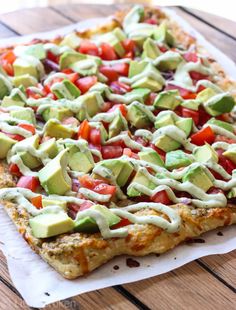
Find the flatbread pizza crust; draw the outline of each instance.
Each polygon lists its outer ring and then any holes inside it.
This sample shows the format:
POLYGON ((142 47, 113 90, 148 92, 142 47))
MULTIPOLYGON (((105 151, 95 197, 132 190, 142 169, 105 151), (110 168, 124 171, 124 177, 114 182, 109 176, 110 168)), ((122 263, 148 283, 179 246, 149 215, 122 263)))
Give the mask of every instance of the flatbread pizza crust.
MULTIPOLYGON (((29 215, 26 210, 20 210, 15 203, 0 201, 19 231, 31 248, 64 277, 68 279, 74 279, 90 272, 110 260, 114 257, 120 255, 125 254, 137 256, 143 256, 152 253, 161 254, 173 248, 186 239, 192 238, 219 227, 231 225, 236 223, 236 206, 230 205, 224 208, 212 208, 208 209, 202 208, 195 209, 190 206, 182 205, 172 205, 171 208, 176 209, 181 217, 181 225, 180 230, 176 233, 169 233, 158 227, 151 225, 143 225, 135 224, 128 226, 128 236, 125 238, 117 238, 103 239, 100 233, 92 234, 77 233, 65 234, 44 240, 35 238, 32 234, 29 224, 29 215)), ((105 32, 110 31, 121 24, 126 12, 125 10, 117 13, 113 19, 109 21, 106 25, 82 32, 78 32, 81 37, 86 38, 105 32)), ((219 79, 215 82, 223 89, 229 91, 233 90, 233 94, 236 99, 236 82, 227 77, 220 65, 212 59, 211 65, 219 79)), ((183 46, 187 47, 196 42, 195 38, 183 31, 175 21, 167 19, 174 36, 183 46)), ((9 173, 7 164, 3 162, 0 165, 0 188, 9 187, 15 187, 15 182, 14 177, 9 173)), ((149 16, 155 15, 161 20, 167 18, 165 14, 157 8, 145 7, 145 14, 149 16)), ((136 213, 139 214, 158 214, 153 210, 143 210, 136 213)), ((207 53, 202 46, 197 45, 198 52, 207 53)), ((50 42, 59 43, 61 39, 59 37, 50 42)), ((2 49, 1 52, 7 49, 2 49)))

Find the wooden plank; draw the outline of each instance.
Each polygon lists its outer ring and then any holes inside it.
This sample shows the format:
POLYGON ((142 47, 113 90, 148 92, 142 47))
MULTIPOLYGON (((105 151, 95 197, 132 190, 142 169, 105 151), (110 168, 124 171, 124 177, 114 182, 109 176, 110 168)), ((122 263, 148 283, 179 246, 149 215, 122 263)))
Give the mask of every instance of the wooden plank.
POLYGON ((193 17, 187 13, 178 8, 175 8, 176 12, 188 22, 197 30, 211 43, 217 47, 232 59, 236 62, 236 56, 235 52, 236 48, 236 41, 228 37, 220 32, 209 26, 205 24, 198 19, 193 17))
POLYGON ((126 289, 142 301, 146 303, 146 305, 152 309, 164 310, 168 309, 173 310, 179 309, 183 310, 192 309, 190 310, 209 309, 220 310, 224 309, 231 310, 235 309, 236 299, 236 295, 219 281, 199 266, 196 262, 192 262, 170 273, 155 277, 132 284, 123 285, 125 289, 126 289))
POLYGON ((14 310, 28 310, 29 308, 23 300, 12 292, 13 291, 6 286, 6 285, 1 282, 0 283, 0 309, 3 310, 9 310, 7 309, 14 310))
POLYGON ((235 22, 232 21, 228 19, 220 17, 216 15, 207 13, 202 11, 190 9, 191 8, 184 8, 186 11, 190 13, 204 21, 215 28, 219 29, 220 31, 224 32, 232 37, 236 39, 235 26, 235 22))
POLYGON ((25 9, 15 12, 4 14, 0 16, 0 21, 1 21, 12 29, 23 35, 26 34, 30 34, 36 32, 51 30, 68 25, 72 22, 70 21, 53 10, 49 8, 39 8, 35 9, 25 9), (20 18, 20 23, 19 21, 20 18))

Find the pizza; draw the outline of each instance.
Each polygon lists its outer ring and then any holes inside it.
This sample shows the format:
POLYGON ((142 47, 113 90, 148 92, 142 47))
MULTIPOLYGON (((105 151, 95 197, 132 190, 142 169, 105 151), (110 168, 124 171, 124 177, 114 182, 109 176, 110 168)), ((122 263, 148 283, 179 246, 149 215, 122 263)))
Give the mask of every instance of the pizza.
POLYGON ((37 40, 0 49, 0 96, 1 100, 0 113, 0 197, 2 205, 29 246, 65 278, 73 279, 90 272, 116 256, 124 254, 142 256, 152 253, 161 254, 173 248, 182 242, 211 230, 236 223, 236 140, 234 120, 235 94, 236 85, 206 50, 159 8, 153 8, 136 5, 129 11, 118 12, 106 25, 82 32, 76 31, 52 40, 37 40))

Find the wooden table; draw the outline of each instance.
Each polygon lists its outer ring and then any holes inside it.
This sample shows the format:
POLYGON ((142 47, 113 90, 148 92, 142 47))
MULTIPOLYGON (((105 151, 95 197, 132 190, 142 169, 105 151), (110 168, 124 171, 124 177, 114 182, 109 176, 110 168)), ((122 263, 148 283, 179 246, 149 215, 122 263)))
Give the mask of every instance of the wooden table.
MULTIPOLYGON (((169 273, 160 276, 130 284, 108 288, 85 294, 59 302, 46 307, 45 309, 123 309, 129 310, 134 309, 166 309, 170 310, 185 309, 212 309, 217 310, 228 309, 236 309, 236 250, 226 255, 215 255, 197 260, 169 273)), ((60 6, 35 9, 28 9, 6 14, 0 16, 0 38, 26 34, 54 29, 63 26, 88 18, 109 15, 118 9, 118 5, 107 6, 83 5, 60 6)), ((236 61, 236 42, 235 23, 204 13, 176 7, 176 11, 195 27, 199 31, 204 34, 207 39, 236 61)), ((0 253, 0 309, 29 309, 18 292, 14 287, 9 276, 5 259, 2 253, 0 253)))

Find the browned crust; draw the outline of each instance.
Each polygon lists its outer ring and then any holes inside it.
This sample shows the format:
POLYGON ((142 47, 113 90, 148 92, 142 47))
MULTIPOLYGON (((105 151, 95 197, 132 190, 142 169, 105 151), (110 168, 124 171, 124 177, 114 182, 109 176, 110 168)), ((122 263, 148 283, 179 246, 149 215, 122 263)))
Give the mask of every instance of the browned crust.
MULTIPOLYGON (((181 217, 182 221, 180 232, 172 234, 152 225, 139 225, 137 224, 128 226, 129 235, 125 238, 115 238, 104 240, 100 234, 86 234, 78 233, 66 234, 45 240, 38 239, 33 236, 29 224, 29 216, 26 211, 20 211, 15 204, 3 201, 4 207, 17 228, 31 248, 60 273, 64 278, 73 279, 92 271, 117 255, 126 254, 137 256, 142 256, 152 253, 163 253, 174 247, 186 239, 191 238, 218 227, 230 225, 236 223, 236 207, 230 205, 225 208, 215 208, 207 210, 199 208, 197 214, 192 214, 190 206, 179 205, 171 206, 177 209, 181 217)), ((121 23, 126 12, 122 11, 116 14, 114 19, 109 22, 104 26, 78 33, 82 38, 88 38, 99 33, 110 31, 121 23)), ((227 91, 232 91, 235 97, 236 82, 232 81, 228 78, 219 64, 212 59, 211 65, 218 77, 217 84, 227 91)), ((174 21, 167 19, 176 39, 183 45, 188 47, 197 41, 192 37, 181 29, 174 21)), ((14 179, 9 173, 5 164, 3 162, 0 166, 0 188, 14 186, 14 179)), ((160 9, 147 7, 144 12, 149 16, 155 15, 161 20, 166 19, 166 16, 160 9)), ((199 52, 207 54, 203 47, 196 45, 199 52)), ((50 42, 59 43, 62 38, 58 37, 50 42)), ((6 49, 0 49, 1 54, 6 49)), ((140 212, 155 212, 150 210, 140 212)))

